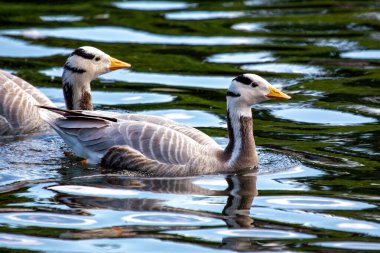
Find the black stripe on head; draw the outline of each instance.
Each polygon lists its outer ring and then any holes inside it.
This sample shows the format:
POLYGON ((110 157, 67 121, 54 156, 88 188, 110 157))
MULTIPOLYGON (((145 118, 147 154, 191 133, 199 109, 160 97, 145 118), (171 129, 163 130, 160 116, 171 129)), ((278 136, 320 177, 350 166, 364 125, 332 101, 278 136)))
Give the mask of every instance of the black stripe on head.
POLYGON ((81 57, 87 59, 91 60, 95 58, 95 55, 90 53, 89 53, 82 48, 78 48, 73 52, 72 52, 71 56, 76 55, 81 57))
POLYGON ((249 78, 243 75, 238 75, 240 76, 237 76, 234 80, 243 84, 247 85, 251 85, 253 87, 259 86, 256 83, 249 78))
POLYGON ((241 95, 240 94, 229 91, 227 91, 226 96, 236 97, 240 97, 241 95))
POLYGON ((74 67, 72 67, 67 63, 65 63, 64 68, 66 70, 70 71, 74 73, 78 73, 81 74, 85 72, 86 72, 86 70, 74 67))

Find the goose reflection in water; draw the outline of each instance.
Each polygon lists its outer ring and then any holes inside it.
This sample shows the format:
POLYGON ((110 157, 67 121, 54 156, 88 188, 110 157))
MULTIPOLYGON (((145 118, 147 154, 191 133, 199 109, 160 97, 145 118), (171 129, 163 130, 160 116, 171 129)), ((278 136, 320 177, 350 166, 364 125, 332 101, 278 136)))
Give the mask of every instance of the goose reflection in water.
MULTIPOLYGON (((256 173, 251 172, 246 174, 228 175, 224 178, 227 182, 227 188, 223 189, 223 185, 219 180, 224 177, 218 177, 217 185, 207 186, 207 182, 214 183, 213 178, 204 177, 188 178, 146 178, 111 176, 102 176, 79 178, 82 185, 98 187, 106 189, 138 191, 140 193, 129 198, 119 198, 92 196, 93 197, 57 193, 55 200, 73 208, 89 209, 98 209, 120 211, 131 211, 137 214, 167 214, 168 219, 165 226, 162 222, 162 217, 155 222, 155 220, 109 228, 66 232, 60 236, 66 239, 75 239, 121 237, 137 237, 180 239, 178 235, 175 235, 175 230, 199 229, 208 225, 201 222, 187 222, 183 224, 170 220, 170 215, 181 217, 199 217, 199 219, 211 219, 226 224, 228 228, 254 228, 254 221, 249 215, 254 198, 257 194, 256 183, 256 173), (223 209, 222 205, 219 212, 203 211, 200 207, 205 202, 210 205, 216 205, 223 202, 223 196, 228 196, 223 209), (176 199, 176 195, 189 196, 192 202, 189 208, 183 202, 183 197, 175 204, 168 204, 171 200, 176 199), (174 234, 161 234, 156 231, 174 231, 174 234), (153 234, 148 231, 155 231, 153 234)), ((230 244, 234 238, 228 238, 228 244, 230 244)))

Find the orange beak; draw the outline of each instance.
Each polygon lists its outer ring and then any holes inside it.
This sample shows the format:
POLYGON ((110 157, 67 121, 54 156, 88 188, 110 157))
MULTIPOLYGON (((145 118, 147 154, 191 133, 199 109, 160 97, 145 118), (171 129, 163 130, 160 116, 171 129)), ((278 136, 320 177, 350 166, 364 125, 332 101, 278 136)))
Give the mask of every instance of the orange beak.
POLYGON ((119 69, 126 68, 130 68, 131 66, 131 64, 124 62, 112 57, 110 57, 110 61, 111 63, 109 68, 111 72, 112 71, 119 69))
POLYGON ((291 99, 291 97, 282 92, 274 87, 270 85, 269 86, 269 94, 265 96, 269 97, 267 98, 282 99, 291 99))

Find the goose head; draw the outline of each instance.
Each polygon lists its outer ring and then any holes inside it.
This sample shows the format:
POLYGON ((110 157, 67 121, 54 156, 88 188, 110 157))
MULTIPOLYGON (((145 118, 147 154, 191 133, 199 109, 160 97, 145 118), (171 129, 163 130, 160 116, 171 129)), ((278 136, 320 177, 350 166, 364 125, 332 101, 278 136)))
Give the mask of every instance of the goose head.
POLYGON ((67 109, 92 110, 90 82, 98 77, 98 76, 114 70, 132 67, 129 63, 124 62, 112 57, 111 56, 96 48, 89 46, 83 46, 74 50, 69 56, 64 66, 64 70, 62 76, 64 95, 67 109))
POLYGON ((292 98, 271 85, 270 83, 263 78, 257 75, 253 74, 242 74, 233 79, 229 88, 227 92, 227 99, 231 101, 235 102, 241 105, 249 106, 249 107, 257 103, 272 99, 288 99, 292 98))

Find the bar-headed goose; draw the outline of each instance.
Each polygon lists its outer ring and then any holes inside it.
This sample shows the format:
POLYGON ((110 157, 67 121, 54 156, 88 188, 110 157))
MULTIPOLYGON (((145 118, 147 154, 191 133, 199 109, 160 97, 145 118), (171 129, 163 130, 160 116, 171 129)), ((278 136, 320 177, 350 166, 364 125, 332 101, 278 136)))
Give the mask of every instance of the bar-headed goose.
MULTIPOLYGON (((23 134, 35 131, 41 131, 49 126, 40 118, 40 111, 35 105, 55 107, 54 103, 48 99, 45 95, 36 88, 27 82, 0 69, 0 135, 10 135, 23 134)), ((87 46, 83 46, 73 51, 68 58, 65 64, 62 77, 63 83, 63 90, 67 109, 89 110, 93 109, 91 98, 90 82, 98 77, 98 76, 107 72, 122 68, 129 68, 130 64, 123 62, 111 57, 105 53, 96 48, 87 46)))
POLYGON ((104 167, 108 167, 119 170, 131 170, 152 175, 167 176, 182 176, 200 174, 208 174, 218 172, 231 172, 251 168, 255 168, 258 164, 258 158, 253 133, 251 105, 274 98, 290 99, 290 97, 275 88, 264 79, 257 75, 251 74, 244 74, 234 78, 227 92, 227 120, 229 136, 229 142, 225 150, 221 147, 210 137, 194 128, 189 127, 158 117, 130 114, 117 117, 102 116, 99 112, 83 111, 69 111, 46 107, 50 111, 45 111, 44 118, 56 131, 74 151, 77 155, 86 159, 89 164, 99 164, 104 167))

